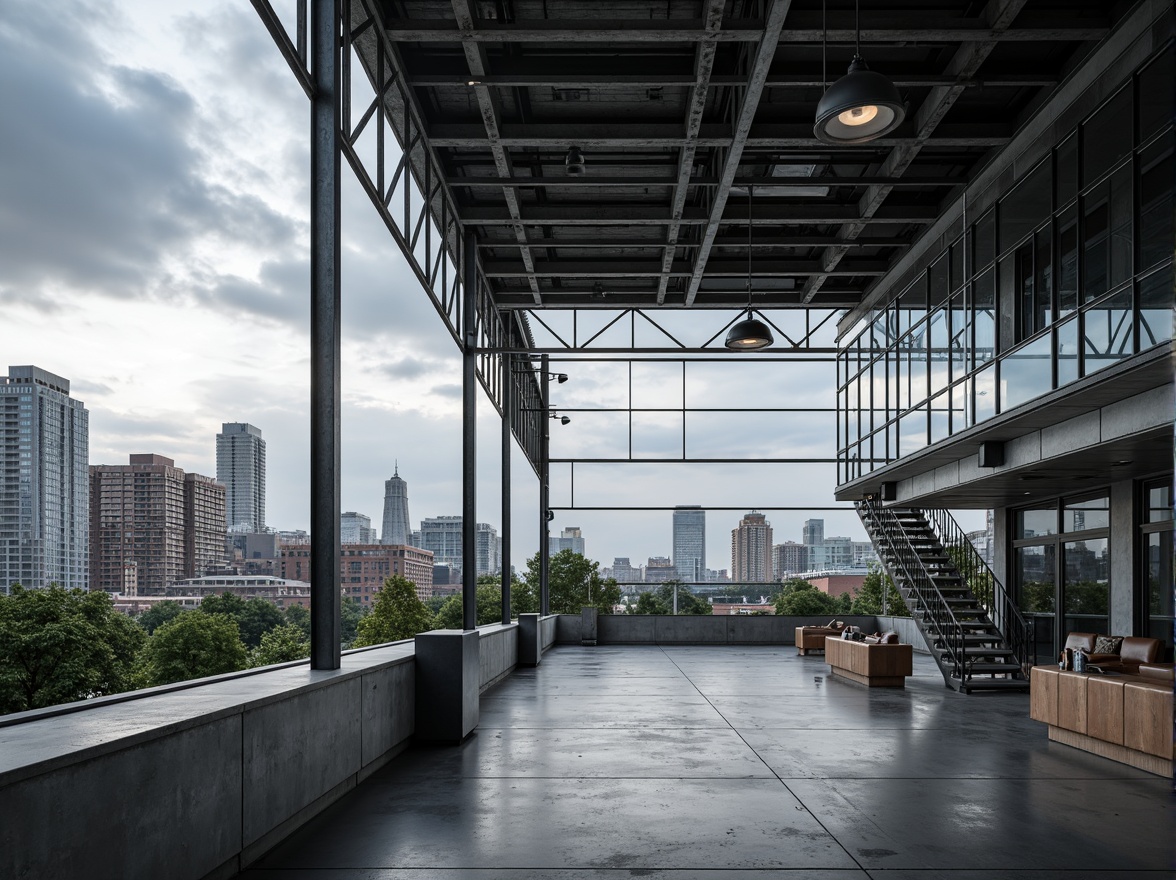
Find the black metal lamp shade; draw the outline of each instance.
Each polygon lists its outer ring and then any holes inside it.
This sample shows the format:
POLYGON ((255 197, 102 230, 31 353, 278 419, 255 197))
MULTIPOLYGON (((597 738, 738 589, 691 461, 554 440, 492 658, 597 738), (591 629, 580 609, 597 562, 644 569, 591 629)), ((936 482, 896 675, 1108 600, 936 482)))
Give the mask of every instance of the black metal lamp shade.
POLYGON ((905 117, 905 109, 896 87, 882 74, 869 70, 861 56, 855 56, 846 75, 829 87, 818 104, 814 132, 817 138, 826 143, 842 145, 865 143, 889 133, 899 126, 905 117))
POLYGON ((752 317, 750 311, 747 317, 733 325, 728 332, 724 343, 726 348, 733 351, 751 351, 761 349, 772 344, 774 339, 769 329, 765 323, 752 317))

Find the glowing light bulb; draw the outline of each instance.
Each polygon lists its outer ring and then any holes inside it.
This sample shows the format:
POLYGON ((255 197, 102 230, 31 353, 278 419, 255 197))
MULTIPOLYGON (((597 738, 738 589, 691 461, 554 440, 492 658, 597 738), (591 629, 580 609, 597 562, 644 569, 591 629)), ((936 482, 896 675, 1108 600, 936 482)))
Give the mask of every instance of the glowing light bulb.
POLYGON ((857 126, 865 124, 874 119, 878 113, 878 107, 873 105, 866 105, 852 108, 839 114, 837 119, 843 124, 849 126, 857 126))

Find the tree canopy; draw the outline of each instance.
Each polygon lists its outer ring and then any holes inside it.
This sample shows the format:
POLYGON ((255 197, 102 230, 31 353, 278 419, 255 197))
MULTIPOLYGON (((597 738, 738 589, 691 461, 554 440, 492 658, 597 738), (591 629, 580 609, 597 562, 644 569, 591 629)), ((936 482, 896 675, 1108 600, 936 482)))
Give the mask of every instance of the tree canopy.
POLYGON ((833 597, 819 590, 810 581, 793 578, 783 582, 775 597, 776 614, 781 615, 809 616, 831 614, 844 614, 850 611, 851 597, 847 592, 840 597, 833 597))
POLYGON ((220 595, 207 596, 201 603, 200 610, 209 615, 226 614, 234 618, 238 624, 241 640, 247 648, 253 649, 258 647, 263 634, 284 622, 283 614, 269 601, 259 598, 244 600, 236 595, 227 592, 220 595))
POLYGON ((242 670, 247 666, 248 659, 246 649, 240 640, 237 618, 226 614, 209 614, 202 609, 196 612, 183 614, 158 628, 148 640, 140 654, 136 677, 140 686, 154 686, 242 670))
POLYGON ((14 584, 9 595, 0 597, 0 713, 23 711, 131 689, 134 658, 145 638, 144 632, 135 622, 115 610, 108 594, 98 591, 66 590, 54 584, 47 589, 26 590, 14 584))
MULTIPOLYGON (((620 601, 621 591, 614 578, 602 579, 599 574, 599 564, 569 549, 564 549, 552 556, 549 562, 549 600, 551 613, 580 613, 583 607, 594 606, 603 614, 609 614, 620 601)), ((522 582, 516 587, 512 586, 512 605, 514 614, 539 610, 537 598, 539 594, 540 572, 539 553, 528 559, 522 582)))
MULTIPOLYGON (((501 621, 501 587, 498 582, 479 582, 476 591, 476 625, 481 626, 501 621)), ((436 617, 435 626, 440 629, 463 629, 463 596, 459 593, 449 597, 441 607, 436 617)))
POLYGON ((259 646, 250 653, 249 662, 250 667, 257 667, 294 661, 309 658, 311 649, 309 638, 297 624, 287 623, 271 629, 262 635, 259 646))
POLYGON ((871 567, 861 587, 855 591, 851 613, 866 615, 879 615, 883 613, 883 590, 887 590, 887 615, 898 617, 909 617, 910 613, 902 597, 889 576, 876 567, 871 567))
POLYGON ((136 618, 139 625, 150 635, 161 625, 170 621, 186 610, 177 602, 170 599, 154 604, 136 618))
POLYGON ((401 575, 395 575, 386 579, 383 587, 377 594, 370 612, 358 622, 356 638, 352 647, 373 645, 412 638, 415 634, 433 629, 433 616, 417 596, 415 584, 401 575))

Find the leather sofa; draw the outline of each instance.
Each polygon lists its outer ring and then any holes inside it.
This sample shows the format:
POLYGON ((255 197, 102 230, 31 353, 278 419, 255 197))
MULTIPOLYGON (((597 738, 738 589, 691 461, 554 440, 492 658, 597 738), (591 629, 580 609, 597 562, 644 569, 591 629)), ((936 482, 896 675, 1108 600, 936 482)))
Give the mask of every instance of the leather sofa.
POLYGON ((1162 660, 1163 643, 1157 639, 1142 637, 1122 637, 1118 653, 1098 652, 1094 651, 1101 635, 1093 633, 1071 632, 1067 636, 1064 648, 1084 651, 1087 655, 1087 662, 1096 665, 1105 670, 1111 669, 1124 673, 1137 674, 1142 664, 1156 665, 1162 660))

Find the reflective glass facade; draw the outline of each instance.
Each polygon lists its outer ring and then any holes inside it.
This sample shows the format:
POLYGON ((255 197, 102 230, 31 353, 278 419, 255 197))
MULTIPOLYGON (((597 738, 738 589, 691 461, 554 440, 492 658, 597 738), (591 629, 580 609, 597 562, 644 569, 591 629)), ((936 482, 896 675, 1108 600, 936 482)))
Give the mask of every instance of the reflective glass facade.
POLYGON ((839 484, 843 484, 1172 339, 1173 54, 1167 47, 1057 141, 1055 147, 990 207, 960 225, 962 232, 893 295, 839 354, 838 413, 839 484))

